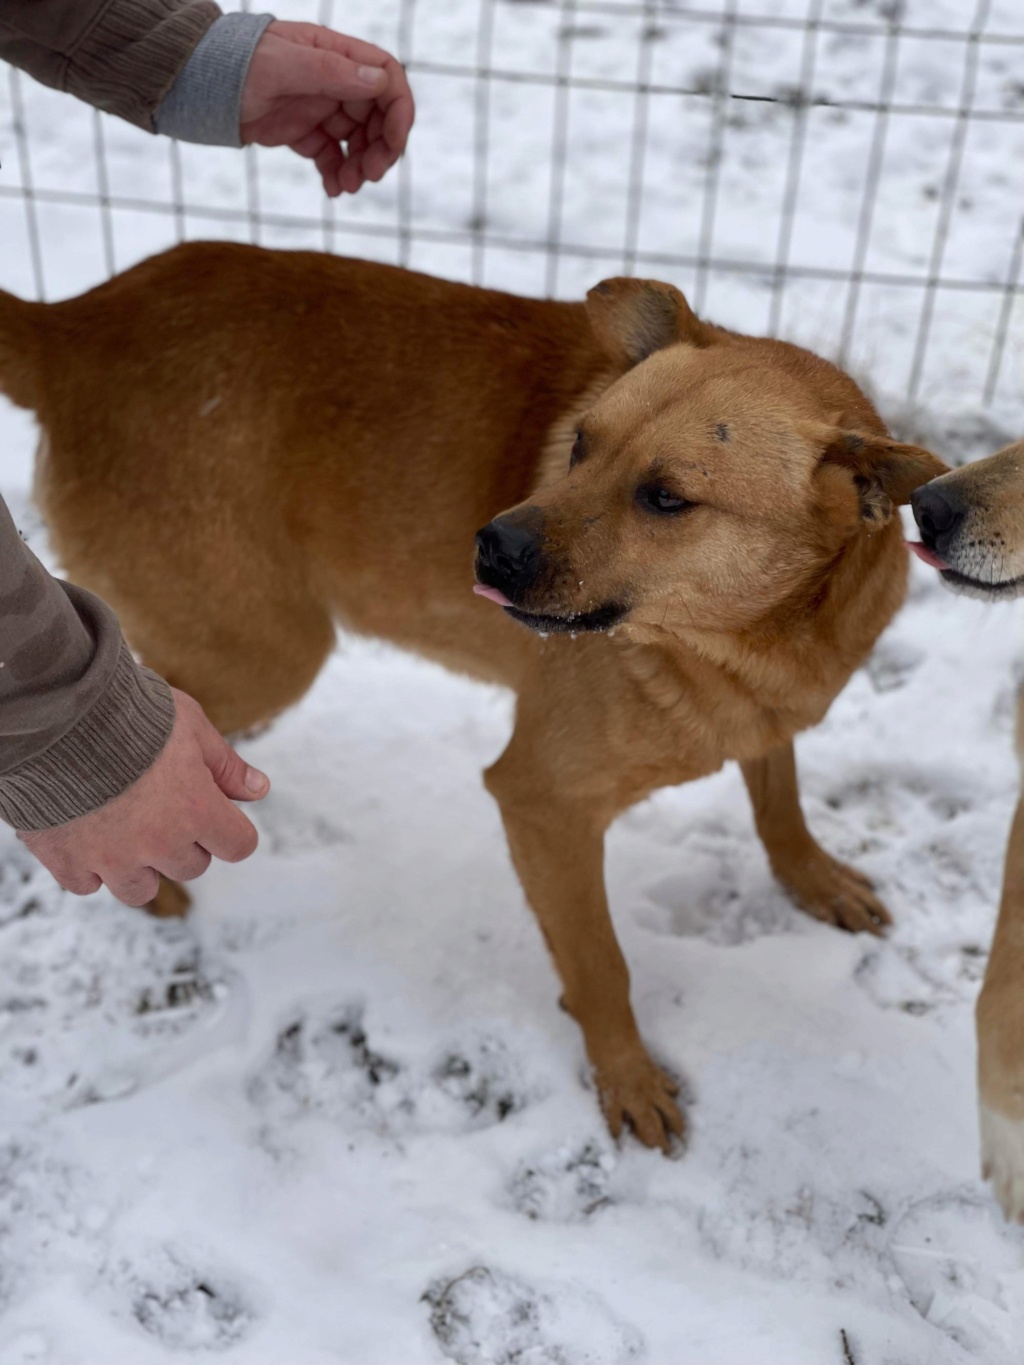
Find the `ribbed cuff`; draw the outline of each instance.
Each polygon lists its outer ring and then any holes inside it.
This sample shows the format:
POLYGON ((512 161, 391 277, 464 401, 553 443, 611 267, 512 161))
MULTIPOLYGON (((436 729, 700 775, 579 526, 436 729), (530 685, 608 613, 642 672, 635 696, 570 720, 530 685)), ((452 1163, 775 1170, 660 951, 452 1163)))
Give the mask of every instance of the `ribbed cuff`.
POLYGON ((60 826, 102 806, 125 791, 150 767, 168 740, 174 721, 174 698, 166 681, 136 663, 126 645, 122 644, 115 671, 96 702, 77 724, 44 752, 0 776, 0 819, 22 832, 60 826))
POLYGON ((64 85, 70 94, 155 133, 155 112, 188 61, 199 41, 222 13, 214 0, 111 0, 70 54, 64 85))
POLYGON ((209 28, 156 112, 156 131, 189 143, 241 147, 240 124, 242 96, 252 56, 273 16, 268 14, 233 13, 221 17, 209 28))

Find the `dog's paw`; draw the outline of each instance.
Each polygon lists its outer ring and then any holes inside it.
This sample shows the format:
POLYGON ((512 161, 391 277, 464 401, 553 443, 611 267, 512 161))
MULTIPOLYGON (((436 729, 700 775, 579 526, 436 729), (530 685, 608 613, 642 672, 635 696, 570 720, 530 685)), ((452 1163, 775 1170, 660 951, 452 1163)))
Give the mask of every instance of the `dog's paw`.
POLYGON ((777 874, 801 909, 816 918, 852 932, 865 931, 879 936, 892 921, 889 912, 875 894, 872 883, 862 874, 818 849, 810 857, 798 860, 782 869, 777 869, 777 874))
POLYGON ((980 1100, 979 1105, 982 1175, 984 1179, 991 1181, 994 1193, 1007 1219, 1024 1223, 1024 1121, 1010 1118, 980 1100))
POLYGON ((184 918, 188 913, 192 904, 192 897, 182 884, 161 876, 156 895, 144 908, 156 918, 184 918))
POLYGON ((612 1136, 617 1140, 626 1127, 646 1146, 659 1148, 668 1155, 675 1141, 684 1139, 686 1129, 685 1120, 676 1100, 680 1087, 674 1079, 645 1054, 641 1053, 622 1062, 595 1067, 595 1079, 602 1109, 612 1136))

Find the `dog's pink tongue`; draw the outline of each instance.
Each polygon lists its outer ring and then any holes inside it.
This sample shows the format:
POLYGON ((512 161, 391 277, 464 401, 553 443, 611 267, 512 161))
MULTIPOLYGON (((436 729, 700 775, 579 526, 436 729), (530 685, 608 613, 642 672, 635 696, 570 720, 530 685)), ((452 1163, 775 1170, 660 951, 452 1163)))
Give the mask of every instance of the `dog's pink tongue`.
POLYGON ((933 551, 922 543, 907 541, 908 547, 917 557, 930 566, 939 570, 945 570, 949 568, 948 564, 933 551))
POLYGON ((512 605, 508 598, 499 590, 496 588, 477 583, 473 587, 473 592, 478 595, 482 596, 502 606, 508 606, 512 605))

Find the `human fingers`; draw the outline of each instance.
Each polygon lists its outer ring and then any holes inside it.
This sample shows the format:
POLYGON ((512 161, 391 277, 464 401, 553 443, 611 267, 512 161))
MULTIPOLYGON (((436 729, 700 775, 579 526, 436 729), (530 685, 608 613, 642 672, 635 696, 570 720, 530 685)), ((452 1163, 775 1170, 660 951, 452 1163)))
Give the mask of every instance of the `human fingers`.
POLYGON ((358 123, 367 123, 375 110, 384 116, 384 136, 390 148, 399 156, 404 149, 415 118, 415 104, 404 68, 391 59, 385 69, 388 75, 388 86, 373 100, 345 100, 343 108, 345 113, 358 123))
POLYGON ((199 707, 192 720, 193 730, 204 762, 217 787, 232 800, 253 801, 261 799, 269 792, 270 782, 266 775, 245 762, 220 734, 199 707))
POLYGON ((345 109, 337 109, 321 120, 320 125, 326 135, 337 142, 346 141, 363 120, 355 117, 345 109))
MULTIPOLYGON (((387 87, 377 94, 377 101, 388 116, 386 139, 391 148, 399 153, 404 149, 415 118, 415 102, 405 69, 393 55, 372 44, 325 29, 309 26, 316 30, 315 41, 362 63, 381 66, 387 74, 387 87)), ((361 122, 366 116, 349 108, 349 112, 361 122)))
POLYGON ((390 168, 394 165, 397 158, 381 141, 374 141, 368 148, 362 159, 361 169, 366 180, 374 183, 379 182, 390 168))
POLYGON ((293 43, 284 43, 274 52, 273 70, 263 75, 263 88, 266 95, 317 96, 328 98, 339 103, 350 100, 374 99, 387 93, 390 74, 381 66, 364 63, 322 46, 309 47, 293 43))
POLYGON ((205 873, 213 859, 208 850, 196 842, 186 848, 178 850, 166 857, 155 860, 155 870, 174 881, 184 882, 196 879, 205 873))
POLYGON ((241 141, 246 145, 254 143, 268 147, 287 146, 294 147, 296 142, 321 125, 337 108, 337 102, 326 97, 309 95, 278 99, 268 111, 241 126, 241 141))
POLYGON ((359 125, 348 138, 345 162, 339 174, 339 181, 342 191, 346 193, 356 193, 365 181, 362 167, 362 159, 368 144, 365 125, 359 125))
POLYGON ((331 198, 337 198, 342 192, 340 175, 347 159, 341 147, 335 142, 328 141, 313 159, 321 177, 325 192, 331 198))
POLYGON ((389 147, 398 155, 404 150, 415 119, 415 106, 411 90, 406 80, 404 90, 388 104, 385 112, 384 137, 389 147))
POLYGON ((77 895, 87 895, 98 891, 103 882, 68 846, 63 830, 59 827, 50 830, 19 832, 17 837, 46 869, 63 889, 77 895))
POLYGON ((395 58, 386 50, 370 42, 338 32, 322 25, 298 22, 277 21, 270 25, 268 31, 277 33, 295 43, 334 52, 355 62, 383 68, 388 64, 395 62, 395 58))
POLYGON ((102 880, 110 891, 117 899, 130 906, 139 907, 147 905, 156 895, 159 884, 159 874, 150 866, 124 865, 100 869, 102 880))
POLYGON ((317 127, 304 136, 289 144, 291 150, 298 155, 308 159, 315 160, 326 147, 337 145, 328 136, 321 127, 317 127))
POLYGON ((62 865, 54 868, 44 859, 40 859, 52 874, 62 889, 79 896, 89 895, 99 890, 103 883, 101 878, 91 871, 69 865, 62 865))
POLYGON ((213 856, 221 860, 232 863, 243 861, 254 852, 258 844, 258 834, 255 827, 246 815, 218 791, 213 791, 196 821, 196 841, 213 856))
POLYGON ((362 159, 362 171, 367 179, 374 182, 379 181, 398 159, 399 153, 388 146, 383 136, 384 117, 382 114, 375 118, 371 118, 367 128, 368 145, 362 159))
POLYGON ((376 105, 375 101, 371 99, 363 100, 347 100, 341 103, 341 112, 352 120, 354 125, 360 125, 365 124, 376 105))

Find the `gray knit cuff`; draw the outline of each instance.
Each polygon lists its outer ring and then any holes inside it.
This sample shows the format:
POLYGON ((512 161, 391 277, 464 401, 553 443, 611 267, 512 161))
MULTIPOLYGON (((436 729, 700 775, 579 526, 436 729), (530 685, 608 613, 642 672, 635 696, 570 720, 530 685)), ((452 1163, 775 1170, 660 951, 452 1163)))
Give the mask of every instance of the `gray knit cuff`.
POLYGON ((124 792, 150 767, 168 740, 174 721, 174 698, 166 681, 136 663, 126 645, 122 643, 115 671, 94 705, 77 724, 44 752, 0 776, 0 819, 21 831, 35 831, 61 825, 93 811, 124 792))
POLYGON ((240 122, 242 95, 250 63, 256 47, 274 16, 234 13, 218 18, 206 32, 156 112, 156 132, 187 142, 234 147, 241 147, 240 122))

